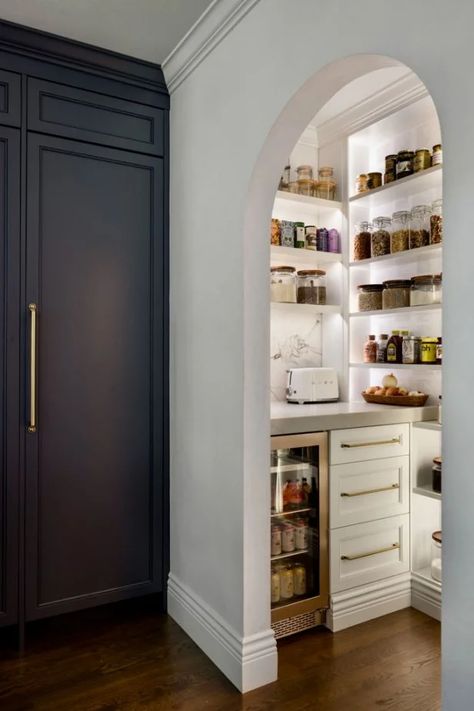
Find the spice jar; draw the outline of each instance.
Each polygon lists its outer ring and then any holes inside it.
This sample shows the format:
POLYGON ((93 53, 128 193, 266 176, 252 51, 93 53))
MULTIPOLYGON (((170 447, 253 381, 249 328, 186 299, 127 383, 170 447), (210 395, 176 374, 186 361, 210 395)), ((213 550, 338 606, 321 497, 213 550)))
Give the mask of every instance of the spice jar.
POLYGON ((363 361, 365 363, 373 363, 377 362, 377 344, 375 339, 375 335, 369 335, 367 341, 364 346, 364 350, 363 361))
POLYGON ((377 188, 381 186, 382 184, 382 173, 378 172, 370 172, 367 174, 368 178, 367 186, 369 190, 377 188))
POLYGON ((410 306, 410 294, 411 280, 390 280, 383 282, 382 303, 382 309, 390 309, 406 307, 410 306))
POLYGON ((396 179, 396 172, 397 154, 390 154, 385 157, 385 165, 384 184, 392 182, 396 179))
POLYGON ((420 275, 414 277, 411 279, 410 302, 411 306, 427 305, 428 304, 440 303, 440 277, 433 275, 420 275))
POLYGON ((409 249, 409 223, 410 213, 407 211, 398 211, 393 213, 391 227, 391 252, 394 253, 407 250, 409 249))
POLYGON ((437 493, 441 493, 442 489, 442 457, 436 457, 433 459, 432 476, 432 485, 433 491, 437 493))
POLYGON ((418 172, 425 169, 429 168, 431 165, 431 155, 429 149, 419 149, 415 151, 414 162, 414 172, 418 172))
POLYGON ((419 205, 412 208, 410 215, 410 234, 409 245, 410 249, 413 249, 429 245, 430 241, 430 223, 431 207, 427 205, 419 205))
POLYGON ((295 223, 291 221, 281 220, 280 223, 280 227, 281 245, 287 247, 294 247, 295 227, 295 223))
POLYGON ((278 246, 281 244, 281 239, 280 222, 278 219, 272 218, 271 223, 271 245, 278 246))
POLYGON ((442 146, 441 144, 437 144, 433 146, 433 150, 431 160, 431 165, 433 166, 438 165, 442 163, 442 146))
POLYGON ((402 341, 402 363, 407 364, 417 364, 420 360, 421 338, 416 336, 408 335, 404 335, 402 341))
POLYGON ((431 577, 441 583, 442 577, 442 531, 435 531, 432 535, 432 550, 431 571, 431 577))
POLYGON ((370 284, 366 285, 358 285, 358 297, 359 311, 365 311, 382 310, 382 293, 384 288, 382 284, 370 284))
POLYGON ((271 285, 270 289, 271 295, 271 301, 275 302, 292 303, 296 303, 296 283, 295 268, 290 266, 271 267, 271 285))
POLYGON ((438 199, 432 202, 432 212, 430 218, 430 238, 431 244, 438 244, 442 242, 443 221, 442 212, 442 199, 438 199))
POLYGON ((297 303, 310 304, 317 304, 319 305, 326 304, 326 271, 315 269, 313 270, 302 270, 297 272, 297 303))
POLYGON ((376 257, 390 254, 390 232, 388 231, 391 225, 391 219, 388 217, 378 217, 374 219, 374 231, 371 236, 371 256, 376 257))
POLYGON ((414 160, 414 151, 403 150, 398 152, 397 156, 396 171, 396 178, 397 180, 408 176, 413 174, 414 170, 413 166, 414 160))
POLYGON ((357 261, 370 258, 371 256, 371 233, 372 227, 370 223, 365 221, 359 223, 357 227, 357 232, 354 238, 354 260, 357 261))
POLYGON ((305 595, 307 587, 306 584, 306 569, 302 563, 297 563, 292 567, 293 577, 293 583, 294 595, 299 596, 305 595))
POLYGON ((430 337, 423 337, 421 343, 421 352, 420 359, 421 363, 428 364, 436 364, 436 354, 438 339, 430 337))
POLYGON ((275 604, 279 602, 281 593, 280 592, 281 588, 280 581, 280 574, 278 569, 272 568, 271 573, 271 603, 275 604))
POLYGON ((356 188, 356 192, 358 193, 362 193, 368 191, 368 175, 366 174, 362 174, 358 175, 355 182, 356 188))
POLYGON ((313 179, 313 170, 311 165, 301 165, 296 168, 297 178, 298 181, 302 179, 306 179, 311 180, 313 179))

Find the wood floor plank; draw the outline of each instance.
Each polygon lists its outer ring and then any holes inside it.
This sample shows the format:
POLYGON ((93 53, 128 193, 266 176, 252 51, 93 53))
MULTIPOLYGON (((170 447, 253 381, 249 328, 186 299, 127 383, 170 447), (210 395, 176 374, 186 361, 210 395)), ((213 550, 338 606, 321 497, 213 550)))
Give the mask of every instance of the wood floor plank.
POLYGON ((171 619, 157 613, 152 604, 138 603, 133 606, 120 605, 36 623, 29 628, 27 649, 23 657, 0 644, 0 710, 5 711, 216 711, 380 711, 440 711, 440 627, 438 623, 411 608, 334 634, 322 627, 279 642, 279 681, 242 696, 171 619))

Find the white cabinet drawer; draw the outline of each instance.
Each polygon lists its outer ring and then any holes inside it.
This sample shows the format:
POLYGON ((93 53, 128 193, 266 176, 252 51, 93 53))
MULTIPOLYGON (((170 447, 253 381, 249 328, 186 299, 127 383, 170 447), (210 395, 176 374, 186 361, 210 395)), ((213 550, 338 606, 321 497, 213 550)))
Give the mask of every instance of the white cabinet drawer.
POLYGON ((330 531, 330 592, 333 593, 362 585, 405 572, 409 570, 409 514, 356 525, 330 531))
POLYGON ((330 435, 330 464, 340 464, 409 455, 409 424, 398 424, 390 425, 358 428, 332 431, 330 435))
POLYGON ((335 528, 382 518, 389 516, 405 514, 409 512, 409 456, 382 459, 330 466, 330 527, 335 528))

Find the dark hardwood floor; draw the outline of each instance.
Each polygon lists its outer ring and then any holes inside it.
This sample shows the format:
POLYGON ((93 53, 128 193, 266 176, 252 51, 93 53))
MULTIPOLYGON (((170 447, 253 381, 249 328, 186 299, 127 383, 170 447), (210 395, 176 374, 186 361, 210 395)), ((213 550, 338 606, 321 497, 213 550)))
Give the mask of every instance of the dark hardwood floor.
POLYGON ((419 612, 408 609, 333 635, 327 630, 319 629, 279 642, 279 681, 242 697, 216 668, 171 619, 156 613, 150 601, 130 606, 115 606, 36 623, 29 628, 26 653, 19 657, 5 631, 0 649, 0 710, 5 711, 41 710, 54 711, 178 710, 183 711, 258 711, 269 709, 286 711, 438 711, 440 691, 439 675, 440 655, 439 624, 419 612))

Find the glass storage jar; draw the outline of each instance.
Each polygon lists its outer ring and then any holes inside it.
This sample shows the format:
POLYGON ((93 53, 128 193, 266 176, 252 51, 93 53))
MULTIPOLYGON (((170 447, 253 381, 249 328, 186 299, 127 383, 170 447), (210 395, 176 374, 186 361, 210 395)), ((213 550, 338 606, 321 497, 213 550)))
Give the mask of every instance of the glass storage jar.
POLYGON ((407 211, 398 211, 392 214, 391 233, 391 253, 394 253, 407 250, 409 249, 409 223, 410 213, 407 211))
POLYGON ((433 146, 433 148, 431 160, 431 165, 433 166, 438 165, 442 163, 442 144, 437 144, 433 146))
POLYGON ((328 200, 335 200, 336 182, 333 180, 320 180, 315 182, 315 195, 316 197, 328 200))
POLYGON ((294 303, 296 302, 296 283, 295 268, 290 266, 271 267, 271 301, 275 302, 294 303))
POLYGON ((397 154, 390 154, 385 157, 385 166, 384 183, 393 182, 396 178, 396 172, 397 154))
POLYGON ((359 175, 358 175, 355 182, 356 192, 358 193, 362 193, 368 191, 368 175, 366 174, 361 174, 359 175))
POLYGON ((333 168, 329 166, 324 166, 319 169, 318 173, 319 177, 319 181, 324 182, 330 182, 334 180, 333 175, 333 168))
POLYGON ((420 362, 420 358, 421 338, 416 336, 408 335, 404 335, 402 341, 402 364, 416 364, 420 362))
POLYGON ((419 149, 415 151, 414 162, 414 172, 418 172, 425 169, 429 168, 431 165, 431 152, 427 149, 419 149))
POLYGON ((303 179, 307 179, 312 180, 313 178, 313 169, 311 165, 301 165, 296 168, 297 178, 297 180, 303 179))
POLYGON ((382 303, 382 308, 385 309, 401 308, 410 306, 410 294, 411 280, 388 280, 383 282, 382 303))
POLYGON ((371 236, 372 226, 369 222, 363 221, 356 226, 356 233, 354 239, 354 260, 359 261, 365 259, 369 259, 371 256, 371 236))
POLYGON ((435 275, 420 275, 413 277, 411 280, 410 299, 410 305, 415 306, 440 303, 441 299, 440 287, 441 283, 440 277, 435 275))
POLYGON ((383 284, 367 284, 358 286, 358 299, 359 311, 365 311, 382 310, 382 300, 383 284))
POLYGON ((430 236, 431 244, 438 244, 442 242, 443 223, 442 210, 442 199, 438 199, 432 202, 432 212, 430 218, 430 236))
POLYGON ((370 172, 366 175, 368 176, 368 181, 367 186, 369 190, 377 188, 381 186, 382 184, 382 173, 378 172, 370 172))
POLYGON ((390 254, 390 234, 389 230, 391 225, 391 218, 382 216, 374 219, 373 223, 374 227, 371 238, 371 256, 376 257, 390 254))
POLYGON ((299 194, 311 197, 314 193, 314 180, 307 178, 300 178, 297 180, 298 190, 299 194))
POLYGON ((410 215, 410 236, 409 243, 410 249, 413 249, 429 245, 430 241, 430 225, 431 207, 428 205, 419 205, 412 208, 410 215))
POLYGON ((441 493, 442 489, 442 457, 436 457, 433 459, 432 476, 432 487, 433 491, 437 493, 441 493))
POLYGON ((297 272, 297 303, 311 304, 326 305, 326 271, 315 269, 313 270, 302 270, 297 272))
POLYGON ((432 548, 431 571, 431 577, 439 582, 441 582, 442 577, 442 531, 435 531, 432 535, 432 548))
POLYGON ((397 180, 408 176, 413 174, 414 170, 414 151, 403 150, 398 152, 397 156, 396 171, 396 178, 397 180))

